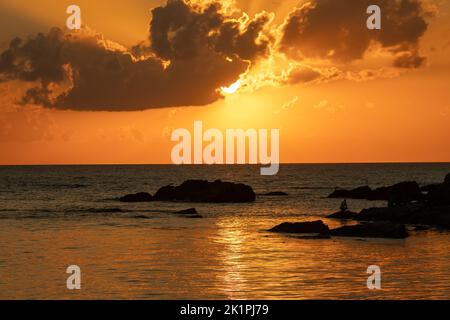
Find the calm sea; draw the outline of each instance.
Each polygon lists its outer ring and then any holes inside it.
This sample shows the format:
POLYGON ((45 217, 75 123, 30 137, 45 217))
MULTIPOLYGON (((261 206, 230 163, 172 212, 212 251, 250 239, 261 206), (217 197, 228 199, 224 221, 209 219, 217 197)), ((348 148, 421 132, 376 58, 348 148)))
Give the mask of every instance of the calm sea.
MULTIPOLYGON (((277 176, 259 176, 259 166, 68 166, 52 166, 0 167, 0 298, 55 299, 293 299, 363 299, 450 298, 450 233, 437 231, 415 232, 407 240, 303 239, 265 232, 280 222, 322 219, 331 226, 339 226, 339 221, 328 221, 324 216, 337 210, 341 200, 325 198, 336 187, 354 187, 367 184, 375 187, 413 179, 422 184, 441 182, 450 169, 450 164, 367 164, 325 165, 282 165, 277 176), (180 183, 187 179, 221 180, 248 183, 258 195, 271 191, 286 191, 289 195, 285 197, 258 196, 256 202, 248 204, 121 203, 111 199, 130 193, 145 191, 153 193, 161 186, 180 183), (70 265, 80 265, 82 276, 82 289, 77 291, 66 290, 66 268, 70 265), (382 271, 382 290, 367 290, 368 265, 379 265, 382 271), (172 211, 195 207, 205 219, 192 219, 176 216, 172 211)), ((348 200, 350 209, 355 210, 386 203, 348 200)))

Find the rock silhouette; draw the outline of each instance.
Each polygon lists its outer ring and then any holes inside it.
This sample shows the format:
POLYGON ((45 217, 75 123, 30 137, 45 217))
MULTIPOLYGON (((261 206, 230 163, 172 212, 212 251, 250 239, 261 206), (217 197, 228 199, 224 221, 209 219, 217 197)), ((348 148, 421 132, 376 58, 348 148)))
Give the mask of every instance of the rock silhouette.
POLYGON ((153 198, 154 201, 174 201, 195 202, 218 203, 236 203, 251 202, 255 201, 256 196, 252 188, 248 185, 228 182, 224 182, 217 180, 213 182, 209 182, 205 180, 187 180, 179 186, 173 186, 171 185, 160 188, 156 193, 153 198))
POLYGON ((344 226, 330 230, 331 236, 350 237, 378 238, 387 238, 402 239, 409 236, 404 224, 396 224, 389 222, 375 222, 373 223, 366 223, 355 225, 348 226, 344 226))
MULTIPOLYGON (((348 214, 339 212, 329 215, 328 218, 347 219, 351 219, 359 221, 387 221, 405 224, 418 224, 438 227, 441 228, 450 229, 450 174, 447 174, 443 183, 425 186, 429 193, 422 195, 421 199, 413 203, 407 203, 399 201, 396 205, 392 205, 387 207, 376 207, 364 209, 359 213, 355 214, 348 214)), ((412 190, 417 188, 411 186, 405 189, 412 190)), ((393 201, 391 196, 390 203, 393 201)), ((403 199, 407 199, 406 195, 403 199)), ((401 193, 396 193, 401 195, 401 193)))
POLYGON ((330 230, 329 227, 320 220, 316 221, 291 223, 287 222, 278 225, 268 231, 270 232, 296 234, 317 234, 312 236, 299 236, 300 239, 325 239, 330 238, 330 236, 367 238, 387 238, 402 239, 408 237, 409 235, 404 225, 390 222, 378 222, 362 223, 357 225, 345 226, 330 230))
POLYGON ((378 188, 373 190, 368 186, 364 186, 349 190, 341 189, 336 190, 327 197, 331 198, 344 198, 355 199, 378 200, 387 200, 395 204, 405 203, 423 199, 424 197, 418 184, 414 181, 408 181, 404 182, 401 182, 391 186, 378 188))
POLYGON ((325 235, 329 235, 330 231, 327 225, 321 220, 309 222, 302 222, 292 223, 286 222, 276 226, 267 231, 273 232, 280 233, 315 233, 325 235))

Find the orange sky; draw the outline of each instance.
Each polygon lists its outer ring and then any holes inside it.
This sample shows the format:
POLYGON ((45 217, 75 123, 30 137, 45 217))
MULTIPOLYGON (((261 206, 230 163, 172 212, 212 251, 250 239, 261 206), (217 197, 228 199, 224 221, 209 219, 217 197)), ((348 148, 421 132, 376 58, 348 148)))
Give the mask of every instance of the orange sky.
MULTIPOLYGON (((192 107, 170 107, 137 111, 107 112, 51 109, 35 105, 16 105, 25 84, 17 80, 0 82, 0 164, 120 164, 170 163, 170 152, 174 144, 170 140, 170 133, 178 127, 192 130, 194 120, 202 120, 205 128, 280 128, 280 158, 283 163, 306 162, 450 162, 450 9, 450 0, 428 1, 436 6, 437 11, 429 21, 427 31, 420 39, 420 53, 428 59, 421 67, 406 70, 393 68, 391 64, 392 55, 375 49, 365 54, 363 58, 345 62, 306 60, 300 62, 315 68, 339 68, 344 76, 339 79, 314 83, 299 83, 295 84, 264 82, 271 74, 281 74, 294 62, 280 53, 255 61, 250 72, 243 79, 243 85, 238 91, 208 105, 192 107), (380 75, 368 80, 360 81, 354 79, 359 72, 370 69, 378 71, 380 75)), ((78 0, 77 4, 82 8, 83 23, 110 40, 128 47, 148 38, 148 25, 151 17, 150 10, 155 6, 164 5, 166 1, 152 0, 110 1, 102 0, 96 1, 78 0)), ((0 50, 5 50, 10 40, 17 36, 25 38, 40 32, 46 33, 53 25, 64 29, 66 17, 65 9, 72 1, 56 1, 44 0, 24 1, 0 0, 0 50)), ((275 13, 274 24, 278 26, 284 22, 288 14, 303 1, 250 0, 237 2, 236 6, 251 16, 263 10, 275 13)))

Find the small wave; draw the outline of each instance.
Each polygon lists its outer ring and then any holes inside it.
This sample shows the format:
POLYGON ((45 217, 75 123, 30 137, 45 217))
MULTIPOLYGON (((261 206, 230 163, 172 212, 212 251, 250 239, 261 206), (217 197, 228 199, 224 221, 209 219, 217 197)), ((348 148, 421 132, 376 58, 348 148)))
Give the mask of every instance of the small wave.
POLYGON ((88 208, 86 209, 68 209, 64 210, 64 213, 108 213, 121 213, 125 212, 121 209, 119 208, 88 208))
POLYGON ((73 189, 84 188, 89 187, 89 185, 83 184, 51 184, 46 186, 53 188, 69 189, 73 189))
POLYGON ((25 184, 25 186, 39 187, 43 188, 58 189, 76 189, 89 187, 91 185, 83 184, 61 184, 55 183, 57 184, 39 183, 35 183, 31 184, 25 184))

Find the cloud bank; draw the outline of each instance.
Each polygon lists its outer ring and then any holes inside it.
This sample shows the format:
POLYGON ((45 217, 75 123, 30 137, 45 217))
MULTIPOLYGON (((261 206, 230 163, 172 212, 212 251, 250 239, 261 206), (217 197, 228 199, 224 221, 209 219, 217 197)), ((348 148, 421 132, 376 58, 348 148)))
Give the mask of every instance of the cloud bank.
POLYGON ((337 68, 323 69, 307 65, 304 61, 313 60, 328 61, 341 65, 362 59, 373 45, 377 45, 393 56, 392 68, 419 68, 427 59, 420 55, 419 41, 428 28, 426 20, 429 14, 421 0, 312 0, 293 10, 279 29, 273 25, 273 14, 263 12, 251 17, 223 1, 211 0, 200 1, 168 0, 165 5, 153 9, 148 41, 129 49, 106 39, 102 35, 87 28, 74 32, 54 28, 46 34, 41 33, 25 40, 17 38, 11 41, 8 49, 0 54, 0 82, 17 81, 26 82, 30 89, 19 99, 22 104, 34 104, 50 108, 86 111, 128 111, 167 107, 208 105, 222 98, 220 88, 229 86, 247 74, 259 62, 281 54, 300 67, 291 68, 289 73, 285 73, 282 84, 317 83, 345 78, 369 79, 380 71, 368 71, 347 73, 337 68), (377 4, 383 9, 382 31, 372 31, 365 29, 366 9, 369 4, 377 4))
POLYGON ((250 68, 252 61, 268 54, 269 41, 263 34, 264 29, 271 19, 269 14, 262 13, 251 19, 246 16, 236 17, 226 13, 219 2, 212 2, 206 5, 189 4, 180 0, 171 0, 163 7, 154 8, 150 29, 150 47, 140 46, 128 50, 115 43, 105 40, 102 35, 85 28, 77 32, 66 32, 54 27, 48 34, 40 34, 25 41, 17 38, 11 41, 9 48, 0 55, 0 80, 18 80, 37 83, 20 101, 26 104, 31 103, 59 109, 119 111, 139 110, 162 107, 208 105, 221 97, 218 88, 232 84, 250 68))
POLYGON ((304 4, 290 13, 283 26, 279 49, 294 60, 313 59, 321 59, 339 63, 348 63, 362 58, 374 44, 389 51, 395 56, 394 66, 402 68, 416 68, 422 65, 426 58, 419 56, 419 40, 424 34, 428 27, 426 20, 431 14, 421 0, 348 0, 344 1, 328 0, 314 0, 304 4), (378 5, 382 11, 382 30, 370 30, 365 27, 368 16, 365 11, 369 5, 378 5))

